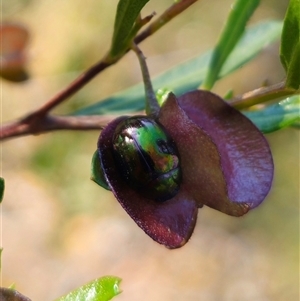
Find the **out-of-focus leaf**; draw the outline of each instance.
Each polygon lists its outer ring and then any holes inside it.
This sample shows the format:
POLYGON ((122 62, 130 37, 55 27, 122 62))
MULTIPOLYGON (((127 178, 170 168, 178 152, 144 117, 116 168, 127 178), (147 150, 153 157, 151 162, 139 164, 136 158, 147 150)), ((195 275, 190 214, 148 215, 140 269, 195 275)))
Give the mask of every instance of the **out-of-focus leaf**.
POLYGON ((95 280, 83 286, 56 300, 57 301, 106 301, 110 300, 117 295, 121 293, 119 286, 121 279, 117 277, 111 276, 106 276, 95 280))
POLYGON ((281 61, 287 73, 286 86, 296 89, 299 89, 300 83, 300 0, 290 0, 289 4, 284 21, 281 42, 281 46, 280 55, 281 61))
POLYGON ((112 56, 116 56, 120 54, 125 51, 128 45, 130 38, 132 38, 132 30, 134 30, 134 26, 137 19, 141 10, 144 6, 149 0, 120 0, 118 4, 116 16, 115 20, 113 37, 112 42, 110 53, 112 56))
POLYGON ((205 89, 210 90, 218 79, 221 70, 224 63, 241 37, 245 29, 247 23, 249 19, 259 4, 260 0, 236 0, 228 17, 225 27, 215 48, 214 48, 210 63, 208 72, 203 84, 202 83, 202 88, 205 89))
POLYGON ((29 34, 27 30, 22 26, 18 24, 6 23, 0 25, 0 32, 1 46, 0 51, 1 61, 0 72, 0 76, 8 80, 15 82, 20 82, 28 79, 28 75, 25 69, 26 59, 24 52, 24 50, 28 42, 29 34))
POLYGON ((289 126, 293 125, 295 123, 300 122, 300 95, 294 95, 283 100, 276 104, 270 105, 262 109, 253 111, 246 111, 242 113, 246 116, 264 133, 269 133, 283 128, 289 126))
POLYGON ((30 301, 32 300, 28 298, 21 294, 17 291, 13 289, 7 288, 0 288, 0 300, 3 301, 30 301))
MULTIPOLYGON (((251 27, 246 31, 224 65, 219 77, 223 77, 239 68, 253 58, 266 46, 273 42, 280 37, 282 27, 282 23, 277 21, 267 21, 251 27)), ((170 90, 178 97, 188 91, 196 89, 202 82, 208 69, 208 65, 211 55, 211 51, 208 52, 178 65, 155 77, 153 81, 153 86, 156 91, 162 88, 170 90)), ((82 115, 105 114, 112 113, 121 114, 128 112, 143 110, 145 102, 144 99, 145 97, 143 84, 138 84, 111 96, 99 102, 75 112, 74 115, 82 115)))
POLYGON ((5 187, 5 182, 3 178, 1 176, 0 178, 0 203, 1 203, 3 198, 5 187))

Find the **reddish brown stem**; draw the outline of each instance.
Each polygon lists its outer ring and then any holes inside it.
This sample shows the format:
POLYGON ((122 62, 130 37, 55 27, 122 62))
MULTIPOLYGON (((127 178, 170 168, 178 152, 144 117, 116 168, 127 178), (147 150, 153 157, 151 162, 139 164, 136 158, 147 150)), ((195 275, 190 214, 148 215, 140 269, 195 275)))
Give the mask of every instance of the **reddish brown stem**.
MULTIPOLYGON (((90 116, 86 117, 81 116, 79 117, 61 117, 48 115, 52 109, 60 104, 78 91, 97 75, 108 67, 115 63, 124 56, 125 53, 122 55, 113 59, 107 55, 100 61, 82 74, 64 89, 50 99, 41 107, 29 115, 17 121, 5 125, 1 127, 0 136, 0 140, 31 134, 35 134, 53 130, 65 129, 76 130, 101 129, 106 123, 102 120, 111 120, 105 116, 93 117, 90 116), (100 125, 97 120, 95 124, 95 118, 99 118, 100 125)), ((184 10, 197 1, 198 0, 183 0, 174 4, 169 8, 140 34, 134 40, 136 44, 141 42, 150 36, 184 10)), ((126 52, 130 50, 129 48, 126 52)))
POLYGON ((193 4, 199 0, 182 0, 182 1, 175 3, 170 7, 158 18, 153 22, 143 31, 134 39, 135 44, 138 44, 145 39, 154 33, 171 20, 186 9, 193 4))
MULTIPOLYGON (((45 105, 44 105, 38 110, 34 113, 43 114, 48 112, 62 102, 74 94, 84 86, 97 75, 110 66, 117 62, 122 56, 117 58, 113 60, 107 60, 108 55, 104 57, 104 58, 81 75, 76 79, 67 87, 52 98, 47 101, 45 105)), ((181 0, 183 1, 174 4, 170 7, 140 34, 134 39, 135 44, 138 44, 153 34, 163 26, 198 0, 181 0)), ((153 15, 149 16, 149 21, 152 19, 153 15)), ((148 20, 147 17, 143 20, 148 20)), ((131 49, 129 48, 126 53, 131 49)))
POLYGON ((65 116, 45 115, 41 117, 37 116, 30 116, 19 121, 8 124, 5 126, 5 130, 2 129, 1 134, 1 139, 4 140, 15 137, 26 136, 24 135, 34 134, 34 135, 51 131, 58 130, 88 130, 103 129, 106 124, 117 117, 116 115, 94 116, 65 116))

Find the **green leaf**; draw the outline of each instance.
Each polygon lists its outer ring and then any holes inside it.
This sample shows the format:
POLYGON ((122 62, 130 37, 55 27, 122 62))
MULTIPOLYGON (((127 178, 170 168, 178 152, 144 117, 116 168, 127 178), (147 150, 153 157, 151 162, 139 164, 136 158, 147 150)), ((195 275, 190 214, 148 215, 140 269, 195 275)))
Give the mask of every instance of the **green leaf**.
POLYGON ((58 299, 55 301, 105 301, 110 300, 117 295, 121 293, 119 286, 121 279, 117 277, 110 276, 106 276, 95 280, 79 288, 74 291, 69 293, 69 294, 58 299))
POLYGON ((300 121, 300 95, 294 95, 283 100, 276 104, 270 105, 262 109, 254 111, 248 111, 242 113, 247 117, 264 133, 269 133, 292 125, 300 121))
MULTIPOLYGON (((252 59, 266 46, 273 42, 280 37, 282 27, 282 23, 277 21, 267 21, 251 27, 246 31, 224 65, 219 77, 223 77, 239 68, 252 59)), ((171 90, 176 95, 180 95, 191 90, 197 89, 203 80, 208 69, 208 65, 211 55, 211 50, 203 54, 178 65, 168 70, 154 78, 153 83, 154 89, 157 91, 162 88, 164 90, 171 90)), ((145 96, 143 84, 138 84, 111 96, 99 102, 75 112, 73 115, 83 115, 106 114, 112 113, 121 114, 128 112, 143 110, 145 101, 144 100, 145 96)))
POLYGON ((93 181, 100 186, 107 190, 111 190, 107 183, 107 182, 104 175, 103 170, 101 166, 99 155, 98 151, 96 150, 93 155, 91 165, 91 180, 93 181))
POLYGON ((289 4, 284 21, 281 42, 280 56, 282 64, 286 71, 287 75, 286 82, 286 86, 295 89, 299 89, 300 83, 300 0, 290 0, 289 4))
POLYGON ((236 0, 229 15, 225 26, 217 44, 213 51, 208 72, 203 84, 201 88, 209 90, 213 87, 218 78, 223 65, 242 35, 245 29, 247 23, 249 19, 259 4, 261 0, 236 0))
POLYGON ((2 202, 5 188, 5 182, 3 178, 1 176, 0 179, 0 203, 2 202))
POLYGON ((132 33, 135 29, 135 23, 138 17, 141 10, 144 6, 149 0, 120 0, 118 4, 114 27, 114 31, 113 35, 111 48, 110 53, 113 57, 117 56, 121 54, 125 51, 128 46, 128 44, 132 38, 132 33))

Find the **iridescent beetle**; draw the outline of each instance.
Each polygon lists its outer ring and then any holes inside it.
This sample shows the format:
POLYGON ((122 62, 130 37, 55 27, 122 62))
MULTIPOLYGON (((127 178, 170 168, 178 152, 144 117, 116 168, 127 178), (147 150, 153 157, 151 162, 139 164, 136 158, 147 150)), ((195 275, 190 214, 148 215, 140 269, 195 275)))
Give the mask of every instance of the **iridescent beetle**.
POLYGON ((116 164, 123 179, 130 187, 137 191, 142 195, 148 198, 158 201, 165 201, 176 195, 179 189, 181 178, 181 172, 179 158, 179 154, 176 145, 163 126, 153 119, 145 116, 134 116, 120 122, 115 131, 113 138, 113 154, 116 164))

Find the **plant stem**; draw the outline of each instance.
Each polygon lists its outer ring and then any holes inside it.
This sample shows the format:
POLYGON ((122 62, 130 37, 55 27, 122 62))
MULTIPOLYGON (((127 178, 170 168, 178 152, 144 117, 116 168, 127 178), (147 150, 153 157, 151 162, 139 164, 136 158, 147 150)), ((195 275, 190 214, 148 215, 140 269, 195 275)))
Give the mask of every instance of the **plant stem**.
POLYGON ((268 87, 262 87, 249 92, 243 94, 243 95, 236 97, 231 100, 229 100, 229 104, 239 110, 247 108, 257 104, 260 104, 268 101, 295 94, 297 91, 293 89, 285 87, 285 83, 281 82, 268 87))
MULTIPOLYGON (((107 68, 114 64, 124 56, 130 49, 129 47, 125 53, 118 57, 112 58, 108 55, 104 56, 100 61, 83 73, 65 88, 53 97, 49 99, 46 103, 31 114, 27 114, 19 120, 3 125, 0 130, 0 140, 4 140, 9 138, 26 135, 39 133, 51 130, 64 129, 92 129, 91 125, 88 125, 81 122, 80 128, 73 127, 72 123, 66 124, 63 128, 58 124, 55 126, 52 124, 59 121, 52 116, 49 116, 49 112, 54 108, 76 93, 97 75, 102 72, 107 68), (49 118, 52 119, 50 128, 48 124, 49 118)), ((183 0, 172 5, 140 34, 134 39, 135 44, 138 44, 153 34, 170 21, 198 0, 183 0)), ((93 128, 101 129, 103 127, 96 122, 93 128)), ((153 15, 145 18, 143 22, 146 22, 151 19, 153 15)), ((65 120, 72 120, 67 115, 65 120)), ((98 116, 99 120, 106 117, 98 116)), ((83 120, 82 117, 75 117, 81 120, 83 120)), ((91 119, 91 116, 86 117, 91 119)))
MULTIPOLYGON (((117 117, 116 115, 108 115, 68 116, 38 115, 32 114, 22 119, 5 125, 1 128, 0 135, 1 140, 33 134, 38 134, 51 131, 60 130, 94 130, 96 129, 101 130, 111 121, 117 117)), ((257 104, 298 93, 300 91, 285 88, 283 83, 279 83, 268 87, 264 87, 248 92, 229 101, 230 104, 237 109, 244 109, 257 104)), ((131 115, 138 115, 143 112, 135 112, 131 115)))
MULTIPOLYGON (((107 68, 114 64, 124 56, 130 49, 129 47, 126 52, 120 57, 112 58, 108 55, 105 55, 100 61, 83 73, 68 86, 46 102, 42 107, 38 109, 35 113, 41 114, 45 114, 61 103, 65 100, 70 97, 77 92, 96 76, 107 68)), ((198 0, 181 0, 183 1, 174 4, 170 7, 160 16, 151 24, 139 35, 134 39, 134 43, 138 44, 153 34, 157 31, 163 26, 198 0)), ((145 25, 154 16, 150 14, 149 18, 145 17, 143 21, 145 25)))
POLYGON ((105 115, 101 116, 97 115, 79 116, 64 116, 46 115, 42 117, 44 118, 31 119, 31 117, 27 118, 27 122, 25 119, 5 125, 1 130, 1 140, 33 134, 38 134, 58 130, 101 130, 112 120, 118 117, 117 115, 105 115))
POLYGON ((146 59, 139 47, 136 44, 132 43, 132 48, 136 54, 138 58, 140 65, 142 73, 145 91, 146 99, 146 114, 155 117, 157 117, 160 109, 158 102, 153 89, 150 76, 146 62, 146 59))
POLYGON ((154 33, 179 14, 183 12, 186 9, 193 4, 199 0, 182 0, 179 2, 175 3, 171 6, 161 15, 153 22, 143 31, 134 39, 134 43, 138 44, 146 38, 154 33))

